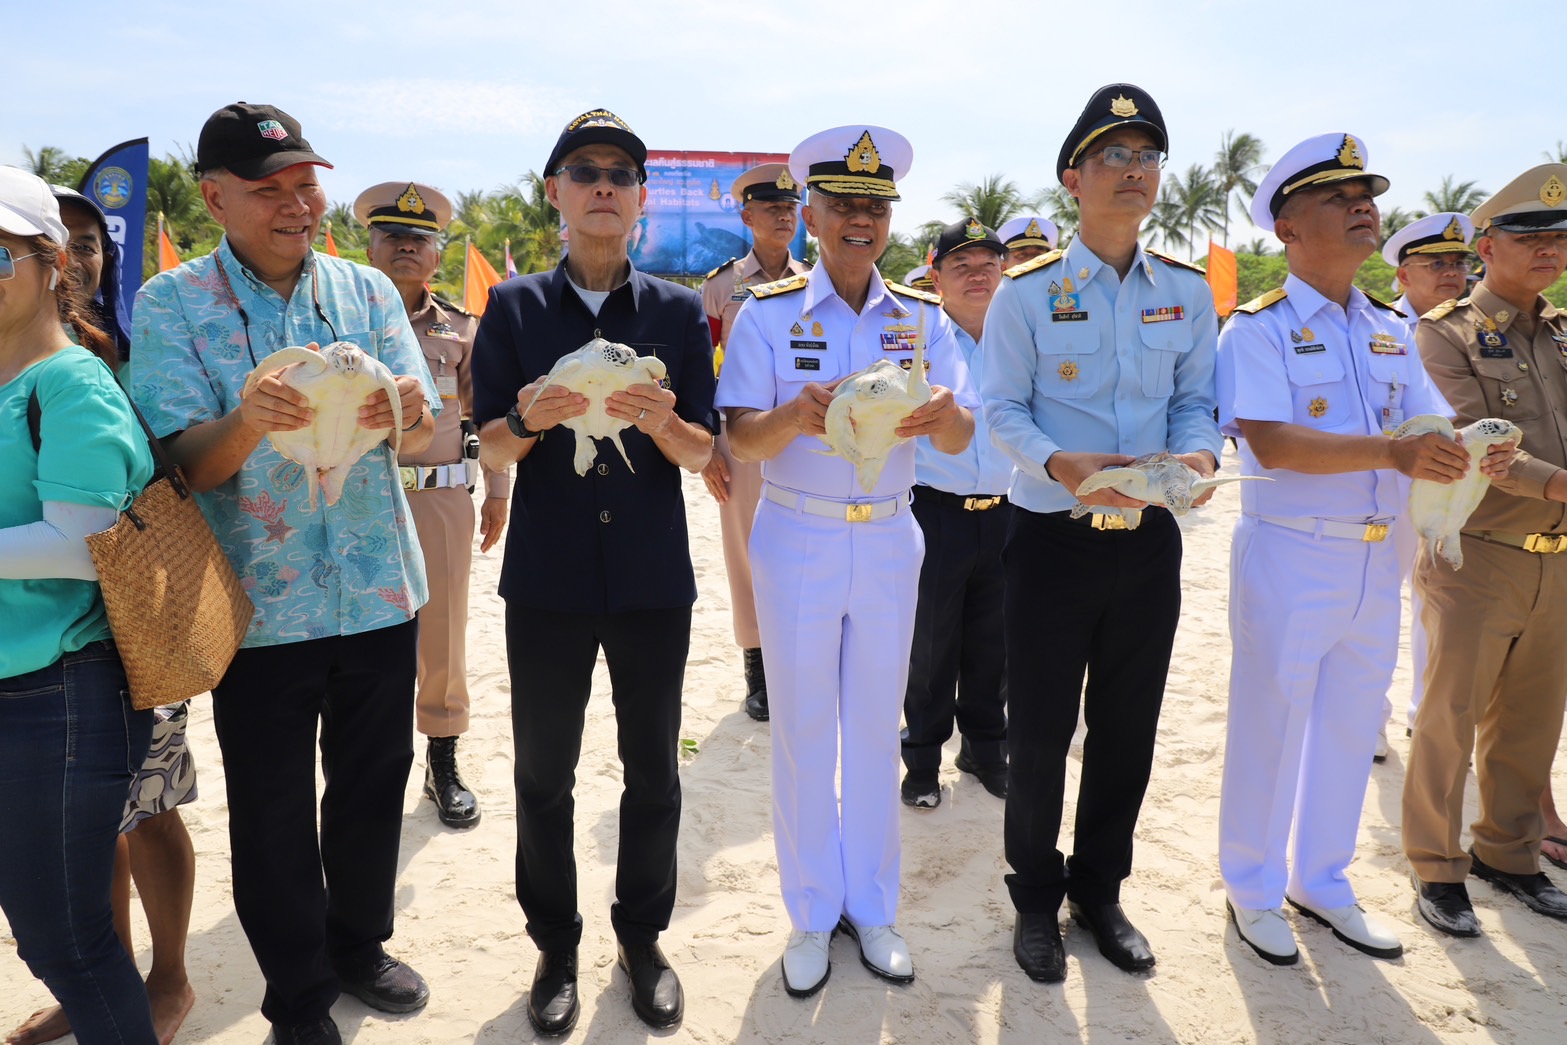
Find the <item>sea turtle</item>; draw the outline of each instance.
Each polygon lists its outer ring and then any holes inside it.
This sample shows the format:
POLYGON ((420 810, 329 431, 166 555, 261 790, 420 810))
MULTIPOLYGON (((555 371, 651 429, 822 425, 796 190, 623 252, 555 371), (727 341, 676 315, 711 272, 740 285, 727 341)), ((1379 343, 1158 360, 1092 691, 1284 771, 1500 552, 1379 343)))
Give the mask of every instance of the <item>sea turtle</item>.
MULTIPOLYGON (((1509 420, 1485 417, 1456 432, 1456 437, 1470 455, 1471 467, 1463 477, 1449 484, 1417 479, 1412 481, 1410 492, 1410 515, 1414 529, 1427 541, 1433 563, 1439 555, 1455 570, 1462 568, 1463 560, 1460 532, 1490 484, 1490 478, 1481 471, 1480 464, 1492 445, 1509 441, 1522 442, 1522 431, 1509 420)), ((1455 439, 1455 428, 1446 418, 1436 415, 1418 415, 1405 422, 1393 432, 1394 439, 1434 432, 1447 439, 1455 439)))
POLYGON ((562 422, 562 426, 577 433, 573 464, 578 475, 585 475, 598 455, 594 439, 610 439, 630 470, 634 471, 619 434, 633 423, 608 415, 604 404, 611 394, 637 384, 659 384, 668 373, 665 363, 655 356, 640 356, 631 347, 596 337, 578 349, 561 357, 550 370, 546 380, 522 414, 523 419, 545 389, 556 383, 589 400, 587 413, 562 422))
MULTIPOLYGON (((1170 453, 1162 451, 1137 458, 1130 465, 1104 469, 1086 478, 1077 489, 1078 498, 1108 487, 1134 499, 1165 507, 1177 516, 1185 515, 1198 497, 1211 488, 1244 480, 1273 480, 1260 476, 1234 476, 1205 478, 1170 453)), ((1119 511, 1130 530, 1140 526, 1141 510, 1122 507, 1108 511, 1119 511)), ((1094 509, 1079 502, 1071 511, 1071 518, 1078 518, 1094 509)))
POLYGON ((350 342, 335 342, 323 347, 287 347, 265 357, 247 377, 242 394, 246 395, 267 375, 281 371, 280 380, 306 397, 315 417, 305 429, 272 432, 267 435, 279 453, 307 469, 310 510, 316 508, 316 484, 320 485, 328 505, 337 503, 353 464, 392 433, 392 454, 399 452, 403 424, 400 398, 393 373, 382 363, 350 342), (376 390, 386 390, 392 407, 395 425, 389 429, 367 429, 359 425, 359 411, 376 390))
POLYGON ((933 397, 924 366, 924 339, 916 340, 914 356, 907 374, 899 364, 887 359, 880 360, 864 370, 840 381, 826 413, 824 440, 833 450, 820 452, 843 457, 855 465, 858 484, 866 494, 873 493, 891 450, 908 439, 894 434, 901 420, 933 397))

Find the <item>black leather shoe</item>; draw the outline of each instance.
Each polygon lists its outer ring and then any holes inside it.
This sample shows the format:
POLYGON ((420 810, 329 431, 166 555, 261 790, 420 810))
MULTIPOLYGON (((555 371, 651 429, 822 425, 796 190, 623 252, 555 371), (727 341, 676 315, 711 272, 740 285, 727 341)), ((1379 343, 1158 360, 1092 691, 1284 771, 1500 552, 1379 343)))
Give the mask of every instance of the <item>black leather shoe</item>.
POLYGON ((423 978, 408 965, 382 952, 380 956, 358 967, 339 972, 340 988, 373 1008, 390 1013, 405 1013, 419 1010, 429 1001, 430 991, 423 978))
POLYGON ((1065 951, 1056 913, 1019 913, 1015 917, 1013 946, 1015 959, 1026 974, 1035 981, 1051 983, 1062 982, 1065 977, 1065 951))
POLYGON ((960 752, 955 762, 956 768, 963 772, 976 776, 987 791, 993 796, 1003 799, 1007 798, 1007 766, 1006 762, 981 764, 975 761, 965 752, 960 752))
POLYGON ((934 770, 908 770, 900 786, 900 797, 903 804, 920 809, 933 809, 940 805, 941 795, 938 772, 934 770))
POLYGON ((1477 937, 1482 934, 1464 883, 1426 882, 1412 875, 1412 881, 1417 893, 1417 909, 1422 918, 1441 932, 1458 937, 1477 937))
POLYGON ((760 648, 745 648, 743 652, 743 665, 747 692, 743 702, 743 709, 753 720, 765 722, 769 720, 768 698, 762 652, 760 648))
POLYGON ((564 1034, 573 1028, 580 1013, 577 972, 577 950, 541 951, 535 967, 527 1008, 530 1019, 539 1032, 548 1035, 564 1034))
POLYGON ((293 1025, 273 1024, 273 1033, 275 1045, 342 1045, 343 1040, 335 1023, 329 1016, 320 1019, 293 1025))
POLYGON ((1145 937, 1129 922, 1119 904, 1083 905, 1069 901, 1069 911, 1074 921, 1087 930, 1095 937, 1100 953, 1121 969, 1131 972, 1147 971, 1157 963, 1145 937))
POLYGON ((435 803, 440 821, 448 826, 466 828, 476 825, 481 818, 476 797, 459 776, 456 760, 457 737, 429 737, 427 749, 427 768, 423 793, 435 803))
POLYGON ((1471 873, 1497 888, 1512 894, 1537 913, 1555 918, 1567 918, 1567 894, 1556 887, 1544 873, 1517 874, 1500 871, 1482 862, 1471 847, 1469 853, 1472 862, 1471 873))
POLYGON ((684 999, 681 984, 657 943, 621 943, 618 948, 618 961, 630 979, 633 1010, 643 1022, 656 1029, 666 1029, 679 1023, 683 1016, 684 999))

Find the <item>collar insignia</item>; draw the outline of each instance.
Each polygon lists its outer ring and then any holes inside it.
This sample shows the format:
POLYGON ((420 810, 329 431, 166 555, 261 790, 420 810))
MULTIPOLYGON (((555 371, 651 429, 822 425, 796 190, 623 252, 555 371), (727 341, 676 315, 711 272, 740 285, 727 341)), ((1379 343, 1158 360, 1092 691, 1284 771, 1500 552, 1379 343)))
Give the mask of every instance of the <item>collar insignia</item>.
POLYGON ((793 336, 803 336, 804 330, 802 326, 797 322, 790 328, 789 333, 793 336))

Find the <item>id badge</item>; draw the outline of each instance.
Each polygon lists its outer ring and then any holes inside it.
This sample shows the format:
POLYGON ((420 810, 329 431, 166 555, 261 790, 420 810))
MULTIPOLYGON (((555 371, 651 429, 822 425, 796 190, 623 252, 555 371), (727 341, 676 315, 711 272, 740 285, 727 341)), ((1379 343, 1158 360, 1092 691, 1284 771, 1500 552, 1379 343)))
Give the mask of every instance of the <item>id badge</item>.
POLYGON ((1386 435, 1391 436, 1396 429, 1404 423, 1405 418, 1402 409, 1389 406, 1385 406, 1381 411, 1381 426, 1386 435))
POLYGON ((458 397, 458 384, 456 375, 444 375, 435 377, 435 386, 441 399, 454 399, 458 397))

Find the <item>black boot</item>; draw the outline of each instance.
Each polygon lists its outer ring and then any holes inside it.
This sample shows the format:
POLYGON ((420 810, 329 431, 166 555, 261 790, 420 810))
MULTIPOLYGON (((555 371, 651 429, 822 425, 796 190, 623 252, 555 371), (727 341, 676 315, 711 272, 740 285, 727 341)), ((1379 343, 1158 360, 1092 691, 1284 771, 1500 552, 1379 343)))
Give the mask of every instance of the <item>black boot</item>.
POLYGON ((476 797, 467 787, 460 777, 456 762, 457 737, 428 737, 426 776, 423 793, 437 805, 438 817, 445 825, 461 828, 472 827, 480 821, 480 814, 476 797))
POLYGON ((769 721, 768 699, 761 648, 744 648, 743 653, 744 673, 747 691, 743 704, 744 711, 755 721, 769 721))

